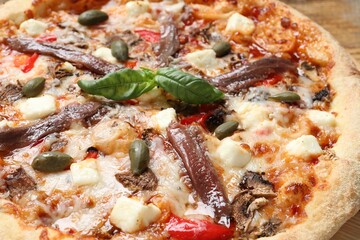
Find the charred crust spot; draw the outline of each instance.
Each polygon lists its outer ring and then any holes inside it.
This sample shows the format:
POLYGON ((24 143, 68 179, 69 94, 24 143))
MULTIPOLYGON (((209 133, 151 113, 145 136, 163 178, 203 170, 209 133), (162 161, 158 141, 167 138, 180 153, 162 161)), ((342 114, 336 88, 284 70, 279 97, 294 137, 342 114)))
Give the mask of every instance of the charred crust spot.
POLYGON ((325 88, 314 94, 316 95, 313 97, 313 101, 320 101, 327 100, 327 99, 330 95, 330 91, 329 87, 325 87, 325 88))

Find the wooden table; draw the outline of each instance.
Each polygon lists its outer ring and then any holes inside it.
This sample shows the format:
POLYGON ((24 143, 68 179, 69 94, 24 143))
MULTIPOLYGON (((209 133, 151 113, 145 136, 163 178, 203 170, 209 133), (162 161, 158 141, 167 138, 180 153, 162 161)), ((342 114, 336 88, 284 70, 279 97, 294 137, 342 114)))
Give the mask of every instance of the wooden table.
MULTIPOLYGON (((360 0, 281 0, 284 2, 292 6, 309 17, 329 31, 352 56, 360 63, 360 0)), ((331 240, 360 240, 360 213, 359 213, 345 224, 340 230, 331 240)))

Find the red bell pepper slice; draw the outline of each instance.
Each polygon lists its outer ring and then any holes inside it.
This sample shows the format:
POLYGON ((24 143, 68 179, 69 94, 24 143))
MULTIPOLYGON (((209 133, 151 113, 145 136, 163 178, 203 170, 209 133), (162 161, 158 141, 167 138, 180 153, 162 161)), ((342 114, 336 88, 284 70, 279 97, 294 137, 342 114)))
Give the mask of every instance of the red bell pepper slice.
POLYGON ((135 30, 135 32, 139 34, 142 38, 149 42, 154 43, 156 43, 160 41, 160 34, 159 32, 155 32, 148 30, 142 29, 140 30, 135 30))
POLYGON ((170 220, 167 225, 166 229, 170 236, 178 240, 225 240, 230 239, 233 235, 233 229, 220 225, 203 220, 193 220, 183 219, 176 216, 171 216, 170 220))
POLYGON ((53 42, 57 40, 57 36, 53 34, 48 34, 50 35, 44 35, 37 38, 36 37, 36 41, 41 43, 44 42, 53 42))
POLYGON ((266 86, 270 86, 274 85, 283 80, 283 76, 279 74, 275 74, 277 75, 274 75, 267 79, 256 84, 256 86, 260 86, 264 85, 266 86))
MULTIPOLYGON (((39 55, 36 53, 33 54, 33 55, 26 60, 25 64, 20 66, 20 68, 22 71, 22 72, 26 73, 32 70, 37 59, 39 55)), ((16 61, 15 64, 16 65, 17 65, 16 61)))
POLYGON ((132 69, 137 65, 137 61, 136 60, 134 61, 128 61, 125 63, 125 67, 127 68, 131 68, 132 69))
POLYGON ((87 156, 86 154, 85 159, 92 158, 96 159, 98 156, 98 150, 96 148, 90 147, 87 151, 87 156))
POLYGON ((195 122, 199 123, 206 131, 207 129, 206 125, 206 121, 210 116, 212 114, 206 113, 201 113, 199 114, 193 115, 186 117, 182 119, 181 119, 180 123, 184 125, 189 125, 195 122))

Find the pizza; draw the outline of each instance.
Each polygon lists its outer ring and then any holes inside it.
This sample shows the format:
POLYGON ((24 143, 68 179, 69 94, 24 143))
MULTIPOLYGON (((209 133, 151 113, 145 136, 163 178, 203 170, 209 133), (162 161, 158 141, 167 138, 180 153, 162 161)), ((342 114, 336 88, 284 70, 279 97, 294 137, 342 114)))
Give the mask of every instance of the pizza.
POLYGON ((292 8, 276 0, 207 0, 135 1, 113 0, 90 1, 12 0, 0 6, 0 239, 158 239, 191 240, 264 239, 329 239, 351 217, 359 210, 360 202, 360 73, 352 59, 325 30, 292 8))

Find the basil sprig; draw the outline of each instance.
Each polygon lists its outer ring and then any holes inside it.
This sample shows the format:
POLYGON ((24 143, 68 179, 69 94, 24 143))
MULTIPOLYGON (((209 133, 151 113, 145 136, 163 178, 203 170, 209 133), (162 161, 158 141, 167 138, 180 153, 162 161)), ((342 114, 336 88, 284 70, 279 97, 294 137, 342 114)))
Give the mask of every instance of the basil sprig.
POLYGON ((149 91, 157 85, 177 98, 189 104, 201 104, 213 102, 223 98, 224 94, 206 81, 192 75, 176 69, 170 68, 162 68, 155 72, 148 69, 135 70, 129 69, 124 69, 107 75, 100 79, 91 81, 81 80, 78 83, 79 87, 84 91, 90 94, 102 96, 114 100, 126 100, 136 98, 149 91))

